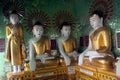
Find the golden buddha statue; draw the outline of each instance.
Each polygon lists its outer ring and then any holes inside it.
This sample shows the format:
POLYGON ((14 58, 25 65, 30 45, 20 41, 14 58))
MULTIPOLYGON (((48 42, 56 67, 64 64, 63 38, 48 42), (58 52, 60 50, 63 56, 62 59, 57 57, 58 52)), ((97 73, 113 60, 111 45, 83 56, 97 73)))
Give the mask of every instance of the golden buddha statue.
POLYGON ((94 29, 89 36, 89 44, 88 48, 84 51, 83 52, 83 53, 79 55, 79 60, 78 65, 86 64, 90 64, 89 63, 102 69, 107 69, 105 70, 112 69, 113 69, 114 65, 114 57, 111 52, 111 37, 110 30, 106 27, 103 25, 103 18, 102 13, 98 11, 94 11, 92 15, 90 17, 90 23, 93 29, 94 29), (89 60, 88 61, 88 62, 85 61, 89 60))
POLYGON ((23 41, 22 27, 19 23, 18 25, 19 20, 19 16, 16 12, 12 12, 9 17, 11 23, 6 26, 6 34, 8 43, 7 48, 7 54, 6 59, 9 63, 10 61, 13 67, 13 73, 20 72, 21 72, 22 57, 23 58, 27 57, 26 56, 24 52, 24 49, 22 48, 23 44, 24 46, 23 41))
POLYGON ((36 67, 36 60, 34 59, 38 59, 41 60, 42 63, 45 63, 46 58, 51 58, 49 57, 50 55, 50 42, 49 38, 48 38, 44 36, 43 37, 44 28, 43 30, 43 25, 38 22, 33 26, 33 31, 32 29, 34 36, 34 37, 30 39, 29 44, 29 51, 30 63, 30 67, 32 71, 34 71, 36 67))
POLYGON ((76 60, 77 60, 77 56, 76 45, 76 39, 70 35, 71 31, 71 26, 66 22, 64 22, 61 26, 61 35, 58 39, 57 41, 59 50, 61 55, 62 55, 65 61, 66 65, 70 65, 71 63, 70 57, 72 57, 76 60))

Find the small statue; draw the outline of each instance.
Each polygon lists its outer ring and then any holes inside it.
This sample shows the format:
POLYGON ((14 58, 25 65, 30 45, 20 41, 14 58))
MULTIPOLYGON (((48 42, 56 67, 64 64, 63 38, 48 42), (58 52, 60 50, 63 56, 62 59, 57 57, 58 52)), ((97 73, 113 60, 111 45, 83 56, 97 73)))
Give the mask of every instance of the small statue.
POLYGON ((76 39, 75 38, 71 36, 71 25, 66 22, 63 22, 62 26, 61 24, 61 35, 58 39, 57 41, 60 54, 61 54, 64 59, 67 66, 71 64, 71 60, 70 57, 74 58, 74 60, 77 60, 77 56, 76 45, 76 39))
POLYGON ((29 48, 30 62, 30 67, 31 71, 35 71, 36 67, 36 59, 40 59, 42 63, 45 63, 45 60, 53 57, 49 57, 50 55, 50 40, 45 36, 43 36, 44 30, 43 26, 40 22, 36 22, 34 26, 33 27, 33 31, 32 29, 34 37, 30 39, 29 44, 29 48))
POLYGON ((10 25, 9 23, 6 27, 6 34, 8 42, 7 55, 6 59, 9 63, 10 61, 13 67, 13 73, 20 72, 21 72, 21 69, 22 59, 26 57, 26 54, 24 52, 25 48, 23 42, 23 38, 22 27, 19 23, 19 15, 14 11, 9 15, 10 25))
POLYGON ((94 30, 90 33, 89 38, 89 44, 88 48, 79 55, 79 60, 78 65, 81 65, 85 63, 83 63, 86 56, 87 57, 88 57, 91 64, 92 62, 92 65, 95 65, 99 67, 107 69, 107 68, 110 69, 108 68, 113 68, 114 57, 113 56, 111 53, 111 39, 110 30, 106 27, 103 25, 103 16, 101 12, 96 10, 96 11, 93 12, 90 17, 90 23, 93 29, 94 30))

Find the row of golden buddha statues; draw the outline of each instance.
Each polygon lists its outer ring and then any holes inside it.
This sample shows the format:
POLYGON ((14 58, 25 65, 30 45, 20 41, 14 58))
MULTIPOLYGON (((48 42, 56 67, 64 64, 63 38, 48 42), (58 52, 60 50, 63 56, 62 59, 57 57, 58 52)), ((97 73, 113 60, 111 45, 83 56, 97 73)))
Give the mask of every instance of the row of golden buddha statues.
POLYGON ((43 66, 43 68, 45 67, 44 64, 48 64, 45 66, 54 65, 55 65, 60 62, 64 62, 65 64, 65 66, 70 66, 73 62, 77 63, 78 66, 82 66, 84 65, 90 67, 94 66, 102 70, 104 70, 109 71, 114 69, 116 71, 116 75, 119 76, 120 76, 120 70, 119 72, 120 66, 120 59, 115 59, 111 50, 111 45, 112 47, 111 40, 111 33, 109 28, 105 26, 105 17, 101 11, 97 10, 92 11, 92 12, 89 17, 89 20, 91 27, 94 29, 90 32, 89 37, 89 44, 86 50, 85 49, 82 53, 78 53, 76 46, 77 43, 75 38, 71 34, 72 30, 72 26, 69 22, 65 21, 61 23, 59 27, 60 27, 59 30, 61 34, 56 40, 57 40, 57 46, 59 50, 61 57, 57 58, 57 57, 52 55, 51 52, 51 46, 50 39, 46 36, 43 35, 45 31, 45 25, 39 19, 35 20, 34 25, 33 23, 31 32, 33 33, 33 37, 28 41, 29 45, 28 56, 26 54, 26 47, 24 43, 23 36, 23 32, 22 25, 18 22, 20 22, 20 18, 21 14, 20 14, 14 10, 9 13, 8 18, 10 22, 6 27, 7 48, 6 57, 6 61, 10 62, 12 66, 12 72, 13 74, 20 73, 23 60, 27 58, 29 59, 29 63, 25 65, 25 71, 36 71, 37 69, 37 67, 43 66))
MULTIPOLYGON (((71 64, 71 58, 73 58, 76 62, 78 59, 78 65, 89 64, 91 64, 102 69, 107 70, 114 69, 114 68, 118 69, 119 65, 119 60, 116 67, 115 63, 116 64, 114 56, 112 55, 111 48, 111 34, 109 29, 103 25, 103 19, 104 21, 102 14, 98 11, 94 11, 89 18, 91 26, 92 26, 93 30, 90 34, 89 37, 89 45, 87 49, 80 54, 78 54, 76 47, 76 39, 72 36, 71 35, 71 25, 66 22, 65 21, 62 25, 61 23, 61 30, 60 28, 61 34, 61 35, 57 40, 59 51, 62 56, 63 57, 67 67, 69 65, 71 64)), ((21 66, 23 58, 26 58, 25 49, 25 47, 23 43, 23 34, 22 25, 19 24, 19 16, 17 13, 13 12, 12 12, 9 17, 10 22, 11 23, 6 26, 6 33, 8 44, 7 49, 7 53, 6 60, 10 62, 12 62, 11 63, 13 67, 13 73, 20 72, 21 72, 21 66)), ((55 57, 50 55, 50 41, 48 37, 44 36, 43 37, 44 30, 43 26, 40 22, 36 22, 33 26, 33 27, 32 31, 34 36, 29 41, 29 63, 30 69, 31 71, 35 71, 36 67, 36 60, 40 60, 42 62, 40 63, 45 63, 45 60, 50 59, 54 59, 55 57)))

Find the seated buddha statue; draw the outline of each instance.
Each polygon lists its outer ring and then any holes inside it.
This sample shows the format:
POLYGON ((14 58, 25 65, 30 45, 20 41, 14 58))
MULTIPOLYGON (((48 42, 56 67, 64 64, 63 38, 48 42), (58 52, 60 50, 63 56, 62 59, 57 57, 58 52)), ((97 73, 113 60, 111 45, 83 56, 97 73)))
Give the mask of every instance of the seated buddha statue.
POLYGON ((29 44, 29 51, 30 63, 30 67, 31 71, 34 71, 36 67, 36 60, 38 60, 38 59, 43 63, 45 63, 45 61, 47 58, 51 58, 49 57, 50 55, 50 42, 49 37, 48 39, 45 35, 44 37, 43 34, 44 30, 43 25, 38 22, 33 26, 33 30, 32 30, 34 37, 30 39, 29 44))
POLYGON ((61 35, 57 40, 59 51, 63 58, 64 58, 65 62, 65 63, 67 66, 71 64, 71 59, 69 58, 74 58, 74 60, 77 60, 77 56, 76 45, 76 39, 75 38, 71 36, 71 25, 66 22, 62 22, 64 23, 61 25, 61 35))
POLYGON ((93 29, 94 30, 90 33, 89 38, 89 43, 88 48, 79 55, 79 60, 78 65, 87 64, 89 64, 89 63, 102 69, 111 69, 113 68, 114 58, 114 57, 111 52, 111 37, 110 30, 106 27, 103 25, 103 16, 101 12, 96 10, 97 11, 94 11, 91 15, 89 21, 90 19, 90 23, 93 29), (86 63, 87 59, 89 61, 86 63))

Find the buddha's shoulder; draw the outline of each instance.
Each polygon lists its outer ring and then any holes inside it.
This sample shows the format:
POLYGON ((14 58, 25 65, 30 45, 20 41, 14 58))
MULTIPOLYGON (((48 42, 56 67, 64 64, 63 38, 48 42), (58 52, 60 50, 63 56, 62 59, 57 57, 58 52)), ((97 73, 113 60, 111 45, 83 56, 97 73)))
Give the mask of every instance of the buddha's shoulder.
MULTIPOLYGON (((59 37, 58 36, 57 41, 64 41, 63 37, 59 37)), ((72 36, 71 36, 66 40, 77 40, 72 36)))
POLYGON ((107 27, 103 27, 98 31, 103 32, 109 32, 111 30, 107 27))
POLYGON ((105 26, 100 29, 104 30, 109 30, 109 28, 105 26))

